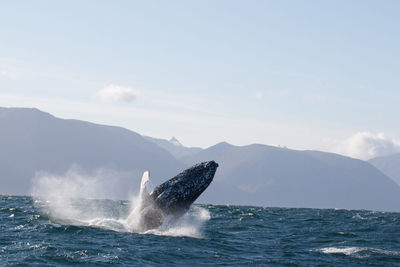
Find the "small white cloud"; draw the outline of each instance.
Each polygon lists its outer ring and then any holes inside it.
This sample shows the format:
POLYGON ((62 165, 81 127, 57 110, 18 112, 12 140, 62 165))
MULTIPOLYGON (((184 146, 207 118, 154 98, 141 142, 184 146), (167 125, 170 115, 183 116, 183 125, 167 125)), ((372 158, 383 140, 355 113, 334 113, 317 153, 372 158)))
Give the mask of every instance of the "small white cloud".
POLYGON ((395 153, 400 152, 400 142, 396 140, 389 138, 382 133, 375 134, 368 132, 360 132, 355 134, 343 142, 338 147, 335 152, 349 156, 354 158, 358 158, 363 160, 367 160, 375 157, 384 156, 390 155, 395 153))
POLYGON ((97 96, 102 100, 106 102, 123 102, 127 103, 132 102, 137 98, 138 94, 138 92, 128 87, 120 86, 111 84, 106 86, 97 92, 97 96))

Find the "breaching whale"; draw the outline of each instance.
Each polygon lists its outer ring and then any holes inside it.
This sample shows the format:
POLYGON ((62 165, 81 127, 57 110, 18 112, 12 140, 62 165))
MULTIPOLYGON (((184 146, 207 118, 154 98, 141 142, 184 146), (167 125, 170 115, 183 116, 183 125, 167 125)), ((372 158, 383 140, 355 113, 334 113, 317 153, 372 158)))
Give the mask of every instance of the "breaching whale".
POLYGON ((141 231, 157 228, 161 225, 166 217, 172 215, 174 219, 178 218, 188 211, 191 205, 202 193, 209 185, 213 179, 218 165, 215 161, 207 161, 195 165, 190 168, 185 170, 169 180, 156 187, 151 193, 147 193, 146 185, 149 179, 148 172, 145 172, 142 179, 140 193, 142 202, 139 208, 139 222, 139 227, 141 231))

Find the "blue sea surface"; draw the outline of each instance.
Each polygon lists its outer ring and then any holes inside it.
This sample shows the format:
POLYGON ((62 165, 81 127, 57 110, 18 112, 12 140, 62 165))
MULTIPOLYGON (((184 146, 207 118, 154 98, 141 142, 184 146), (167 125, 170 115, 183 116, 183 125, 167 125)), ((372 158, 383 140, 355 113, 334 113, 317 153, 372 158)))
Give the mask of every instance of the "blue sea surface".
POLYGON ((46 209, 46 204, 30 197, 0 196, 0 265, 24 265, 52 266, 67 265, 106 266, 110 265, 145 266, 206 266, 223 265, 227 266, 278 265, 308 266, 321 265, 400 266, 400 213, 380 212, 356 210, 275 208, 267 207, 204 205, 194 205, 182 224, 143 233, 135 233, 127 229, 122 218, 126 217, 130 211, 130 204, 125 201, 99 200, 76 200, 76 204, 87 208, 92 217, 84 219, 65 217, 59 215, 70 210, 59 210, 58 216, 46 209))

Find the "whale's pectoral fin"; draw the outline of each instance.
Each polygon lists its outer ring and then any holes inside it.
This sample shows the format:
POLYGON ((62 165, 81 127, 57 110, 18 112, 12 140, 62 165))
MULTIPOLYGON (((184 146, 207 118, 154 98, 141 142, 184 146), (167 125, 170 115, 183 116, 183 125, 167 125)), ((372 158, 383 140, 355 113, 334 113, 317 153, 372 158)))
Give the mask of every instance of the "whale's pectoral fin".
POLYGON ((143 174, 140 187, 140 195, 142 199, 146 199, 150 196, 149 195, 147 188, 147 184, 148 184, 150 180, 149 175, 149 171, 145 171, 143 174))
POLYGON ((150 183, 149 172, 145 171, 143 174, 140 187, 140 227, 144 230, 155 228, 161 225, 165 216, 162 210, 157 207, 154 202, 148 191, 147 187, 150 183))

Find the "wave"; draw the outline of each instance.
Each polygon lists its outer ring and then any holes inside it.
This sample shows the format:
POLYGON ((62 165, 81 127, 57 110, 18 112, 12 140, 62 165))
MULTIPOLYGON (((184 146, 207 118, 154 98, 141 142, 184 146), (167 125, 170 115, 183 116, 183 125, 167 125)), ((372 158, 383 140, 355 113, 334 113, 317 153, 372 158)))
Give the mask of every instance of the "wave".
POLYGON ((368 257, 374 254, 388 255, 393 256, 400 256, 400 251, 393 251, 375 248, 365 247, 327 247, 317 250, 320 252, 324 254, 342 254, 348 256, 350 256, 362 258, 368 257))

